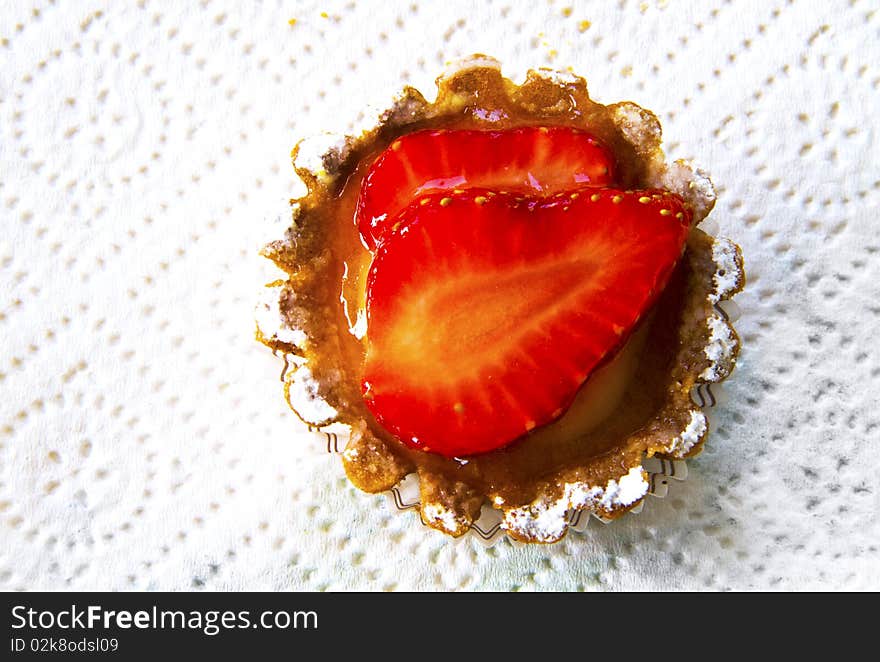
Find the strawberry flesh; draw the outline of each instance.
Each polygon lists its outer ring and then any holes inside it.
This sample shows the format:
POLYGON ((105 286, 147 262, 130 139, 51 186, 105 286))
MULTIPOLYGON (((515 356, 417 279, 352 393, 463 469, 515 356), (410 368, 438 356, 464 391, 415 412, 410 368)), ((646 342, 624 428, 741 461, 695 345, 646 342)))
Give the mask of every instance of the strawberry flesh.
POLYGON ((406 444, 449 457, 469 455, 497 449, 561 415, 593 370, 618 349, 659 295, 683 251, 692 215, 678 196, 660 190, 628 191, 588 188, 536 199, 475 188, 455 193, 446 191, 422 196, 401 211, 375 254, 367 282, 367 340, 362 388, 366 403, 378 422, 406 444))
POLYGON ((372 164, 362 184, 357 207, 357 224, 362 237, 371 251, 379 244, 399 211, 417 197, 442 190, 481 187, 536 196, 545 196, 577 187, 611 185, 614 175, 614 160, 610 151, 591 134, 571 127, 549 126, 545 127, 524 127, 498 131, 464 130, 425 130, 408 134, 396 140, 372 164))

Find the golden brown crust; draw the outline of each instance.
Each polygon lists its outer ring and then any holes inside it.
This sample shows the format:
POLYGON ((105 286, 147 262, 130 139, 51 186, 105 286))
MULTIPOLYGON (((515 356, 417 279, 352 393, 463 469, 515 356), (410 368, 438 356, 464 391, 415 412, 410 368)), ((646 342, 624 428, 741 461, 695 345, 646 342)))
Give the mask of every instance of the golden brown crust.
POLYGON ((277 313, 277 329, 260 323, 257 338, 296 363, 285 377, 285 394, 306 423, 320 427, 337 421, 350 426, 351 434, 343 458, 346 473, 356 486, 368 492, 386 491, 414 470, 420 477, 422 522, 456 537, 467 532, 487 499, 504 513, 504 526, 511 537, 528 542, 553 542, 565 534, 567 511, 584 508, 611 519, 639 504, 648 489, 641 463, 644 456, 689 457, 700 451, 707 432, 706 418, 690 400, 694 385, 721 380, 731 371, 740 342, 716 306, 743 286, 741 255, 733 244, 716 241, 694 228, 684 257, 658 305, 647 333, 655 351, 647 353, 616 411, 588 436, 548 448, 526 436, 503 450, 455 461, 406 447, 377 425, 362 402, 357 367, 360 345, 350 332, 340 305, 339 289, 349 260, 361 249, 338 235, 356 231, 338 223, 351 209, 346 204, 363 164, 400 134, 427 126, 506 126, 554 122, 587 128, 612 147, 618 158, 624 187, 660 186, 682 194, 700 221, 715 202, 709 179, 683 162, 667 166, 660 150, 660 127, 653 114, 629 102, 604 107, 590 100, 583 78, 548 72, 531 72, 520 87, 501 77, 497 65, 480 58, 475 64, 438 80, 438 100, 431 104, 410 87, 370 132, 342 141, 305 165, 301 148, 295 149, 296 167, 310 193, 294 203, 294 220, 284 239, 268 245, 264 251, 288 276, 270 285, 264 318, 277 313), (487 121, 487 107, 496 114, 487 121))
POLYGON ((367 492, 375 493, 389 490, 412 471, 412 465, 396 455, 386 442, 378 438, 370 431, 364 421, 353 423, 350 437, 342 456, 346 473, 357 487, 367 492))

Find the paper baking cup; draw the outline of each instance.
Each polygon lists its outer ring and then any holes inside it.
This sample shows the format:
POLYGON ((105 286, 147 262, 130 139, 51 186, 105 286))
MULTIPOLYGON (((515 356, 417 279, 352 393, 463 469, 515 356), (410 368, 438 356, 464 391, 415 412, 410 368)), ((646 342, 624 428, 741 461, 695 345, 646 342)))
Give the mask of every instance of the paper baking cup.
MULTIPOLYGON (((649 486, 648 494, 662 499, 666 494, 670 480, 683 481, 687 476, 687 466, 684 460, 670 460, 653 457, 644 459, 642 465, 648 474, 649 486)), ((482 508, 481 515, 471 526, 467 533, 458 540, 472 538, 487 546, 491 546, 508 536, 502 525, 503 518, 500 511, 485 503, 482 508)), ((393 512, 400 513, 411 511, 418 513, 419 505, 419 481, 416 473, 407 476, 387 493, 389 506, 393 512)), ((566 519, 568 530, 581 534, 585 532, 591 519, 595 518, 604 523, 610 522, 587 510, 575 510, 567 512, 566 519)), ((641 501, 628 512, 639 513, 643 508, 645 501, 641 501)), ((516 545, 528 544, 507 538, 516 545)), ((419 516, 418 521, 424 526, 419 516)))
MULTIPOLYGON (((642 465, 648 476, 648 495, 657 498, 664 498, 674 481, 685 481, 688 475, 688 468, 685 460, 655 457, 643 459, 642 465)), ((515 546, 527 544, 509 538, 502 526, 502 513, 487 502, 482 507, 481 516, 473 523, 468 532, 456 540, 473 539, 487 546, 492 546, 507 537, 515 546)), ((388 509, 395 514, 413 513, 420 525, 426 526, 419 516, 419 479, 417 473, 410 473, 386 493, 388 509)), ((314 435, 316 447, 329 454, 339 454, 343 452, 349 436, 349 427, 344 424, 332 424, 323 428, 309 428, 314 435)), ((728 400, 721 383, 695 385, 691 393, 691 400, 706 413, 715 406, 721 405, 728 400)), ((593 517, 604 524, 611 522, 588 510, 571 510, 566 515, 568 530, 583 535, 593 517)), ((738 316, 739 309, 723 305, 719 311, 735 320, 734 314, 738 316)), ((643 511, 648 496, 627 512, 637 514, 643 511)))

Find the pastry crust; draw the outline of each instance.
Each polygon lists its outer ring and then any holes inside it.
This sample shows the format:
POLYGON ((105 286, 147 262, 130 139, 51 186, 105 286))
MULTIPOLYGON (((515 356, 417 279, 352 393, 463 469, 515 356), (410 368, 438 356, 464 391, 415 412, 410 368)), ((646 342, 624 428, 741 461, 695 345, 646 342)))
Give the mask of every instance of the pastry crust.
POLYGON ((455 537, 468 533, 486 500, 503 513, 502 526, 512 538, 526 542, 555 542, 565 534, 572 510, 586 510, 611 520, 639 504, 650 488, 642 465, 643 457, 688 458, 700 452, 708 431, 707 419, 689 397, 694 386, 722 381, 733 369, 740 341, 719 304, 744 287, 742 260, 738 247, 728 240, 713 238, 694 227, 683 258, 656 308, 648 335, 648 350, 664 357, 642 361, 634 381, 647 384, 642 395, 630 387, 619 410, 629 407, 626 424, 609 423, 594 434, 589 453, 571 444, 560 450, 531 449, 529 434, 508 448, 471 458, 448 459, 408 449, 378 426, 364 405, 356 366, 359 343, 340 301, 338 284, 350 274, 330 213, 364 162, 395 138, 420 127, 443 125, 464 116, 471 126, 552 123, 588 126, 621 158, 622 187, 664 188, 680 195, 692 207, 696 226, 714 205, 714 190, 707 176, 684 161, 666 165, 660 146, 660 124, 652 113, 630 102, 602 106, 590 100, 583 78, 551 71, 530 71, 521 87, 502 77, 497 61, 476 55, 439 79, 437 101, 429 104, 416 89, 406 88, 390 109, 381 113, 375 126, 355 137, 302 142, 294 151, 294 167, 309 189, 306 197, 292 202, 293 222, 283 238, 268 244, 262 252, 283 271, 283 276, 269 284, 257 310, 257 339, 285 356, 284 391, 290 405, 307 424, 319 429, 336 423, 349 432, 342 458, 347 474, 355 485, 368 492, 388 491, 409 473, 418 472, 422 522, 455 537))

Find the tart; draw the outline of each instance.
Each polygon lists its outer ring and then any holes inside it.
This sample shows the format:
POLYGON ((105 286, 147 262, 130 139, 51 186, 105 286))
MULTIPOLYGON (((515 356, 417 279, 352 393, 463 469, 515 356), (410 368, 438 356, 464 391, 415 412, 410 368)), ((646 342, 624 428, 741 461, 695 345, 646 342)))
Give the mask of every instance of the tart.
POLYGON ((573 512, 587 511, 611 520, 639 505, 649 489, 644 458, 684 459, 699 453, 707 435, 707 418, 690 397, 696 387, 725 379, 734 365, 740 341, 720 305, 745 284, 740 252, 734 242, 710 236, 697 227, 713 207, 716 195, 707 175, 685 162, 666 163, 660 147, 661 127, 652 113, 628 101, 605 106, 590 100, 584 78, 545 70, 530 71, 521 86, 504 78, 495 59, 474 55, 440 78, 434 103, 410 87, 363 133, 334 142, 304 141, 293 150, 294 166, 309 192, 292 203, 294 221, 284 235, 262 251, 283 273, 268 286, 258 306, 257 339, 285 357, 284 392, 290 405, 308 425, 347 437, 341 460, 352 483, 366 492, 386 492, 412 473, 418 475, 421 519, 427 525, 456 537, 468 532, 488 504, 502 513, 501 527, 516 541, 551 543, 565 535, 573 512))

